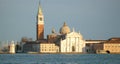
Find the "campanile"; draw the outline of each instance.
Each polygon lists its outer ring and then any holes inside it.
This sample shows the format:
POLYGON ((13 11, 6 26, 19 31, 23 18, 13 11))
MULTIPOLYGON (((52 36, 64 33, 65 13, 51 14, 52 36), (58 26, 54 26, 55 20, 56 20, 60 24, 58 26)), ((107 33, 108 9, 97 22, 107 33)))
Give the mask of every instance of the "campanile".
POLYGON ((44 16, 42 12, 42 9, 39 3, 39 6, 37 18, 37 29, 36 27, 37 31, 37 40, 45 39, 44 38, 44 16))

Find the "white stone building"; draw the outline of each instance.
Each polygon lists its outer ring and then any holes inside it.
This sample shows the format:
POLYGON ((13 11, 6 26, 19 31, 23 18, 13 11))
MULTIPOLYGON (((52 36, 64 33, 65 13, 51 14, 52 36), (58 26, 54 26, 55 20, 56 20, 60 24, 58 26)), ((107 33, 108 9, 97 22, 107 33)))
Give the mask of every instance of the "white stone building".
POLYGON ((71 32, 65 35, 65 39, 61 40, 60 43, 60 52, 63 53, 61 52, 66 53, 68 53, 66 52, 71 53, 75 53, 73 52, 80 53, 85 53, 85 42, 80 34, 76 32, 71 32))
POLYGON ((74 31, 70 32, 70 29, 66 24, 65 22, 64 24, 60 30, 60 32, 63 36, 60 41, 60 52, 63 53, 85 53, 85 41, 80 33, 75 32, 73 28, 73 30, 74 31))
POLYGON ((59 52, 59 48, 56 44, 55 46, 55 43, 40 43, 40 53, 58 53, 59 52))

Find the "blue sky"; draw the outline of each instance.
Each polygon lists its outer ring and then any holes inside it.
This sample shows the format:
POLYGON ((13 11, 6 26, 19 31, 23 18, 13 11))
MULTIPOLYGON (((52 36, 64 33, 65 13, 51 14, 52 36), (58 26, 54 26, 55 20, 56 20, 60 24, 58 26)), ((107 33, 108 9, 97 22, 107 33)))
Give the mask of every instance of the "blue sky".
MULTIPOLYGON (((51 33, 51 29, 54 27, 57 33, 58 32, 59 32, 60 27, 62 26, 65 21, 67 24, 71 29, 71 31, 74 26, 75 30, 75 31, 79 32, 83 35, 84 39, 108 39, 112 37, 120 37, 120 28, 119 30, 120 24, 120 0, 41 0, 41 3, 43 12, 45 19, 45 36, 51 33)), ((7 41, 15 40, 20 41, 21 39, 21 37, 26 37, 33 38, 34 41, 36 38, 36 18, 38 10, 39 0, 0 0, 0 41, 4 41, 9 40, 7 41)))

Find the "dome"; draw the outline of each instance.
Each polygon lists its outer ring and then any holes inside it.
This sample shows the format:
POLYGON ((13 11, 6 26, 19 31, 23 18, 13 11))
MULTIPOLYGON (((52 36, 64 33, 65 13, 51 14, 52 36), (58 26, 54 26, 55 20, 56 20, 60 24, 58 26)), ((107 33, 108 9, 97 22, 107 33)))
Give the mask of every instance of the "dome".
POLYGON ((65 22, 62 27, 60 29, 60 34, 66 34, 70 32, 70 29, 66 24, 65 22))
POLYGON ((57 36, 57 33, 56 33, 54 28, 53 27, 51 32, 53 32, 49 35, 55 37, 57 36))

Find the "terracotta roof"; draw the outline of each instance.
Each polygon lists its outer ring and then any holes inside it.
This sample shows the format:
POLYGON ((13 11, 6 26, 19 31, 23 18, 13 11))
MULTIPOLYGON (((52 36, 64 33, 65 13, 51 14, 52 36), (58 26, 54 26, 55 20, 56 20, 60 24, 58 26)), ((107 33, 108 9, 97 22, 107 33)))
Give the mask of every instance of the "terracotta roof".
POLYGON ((110 38, 109 40, 104 43, 120 43, 120 38, 110 38))
POLYGON ((120 37, 112 37, 114 38, 110 38, 109 40, 120 40, 120 37))

